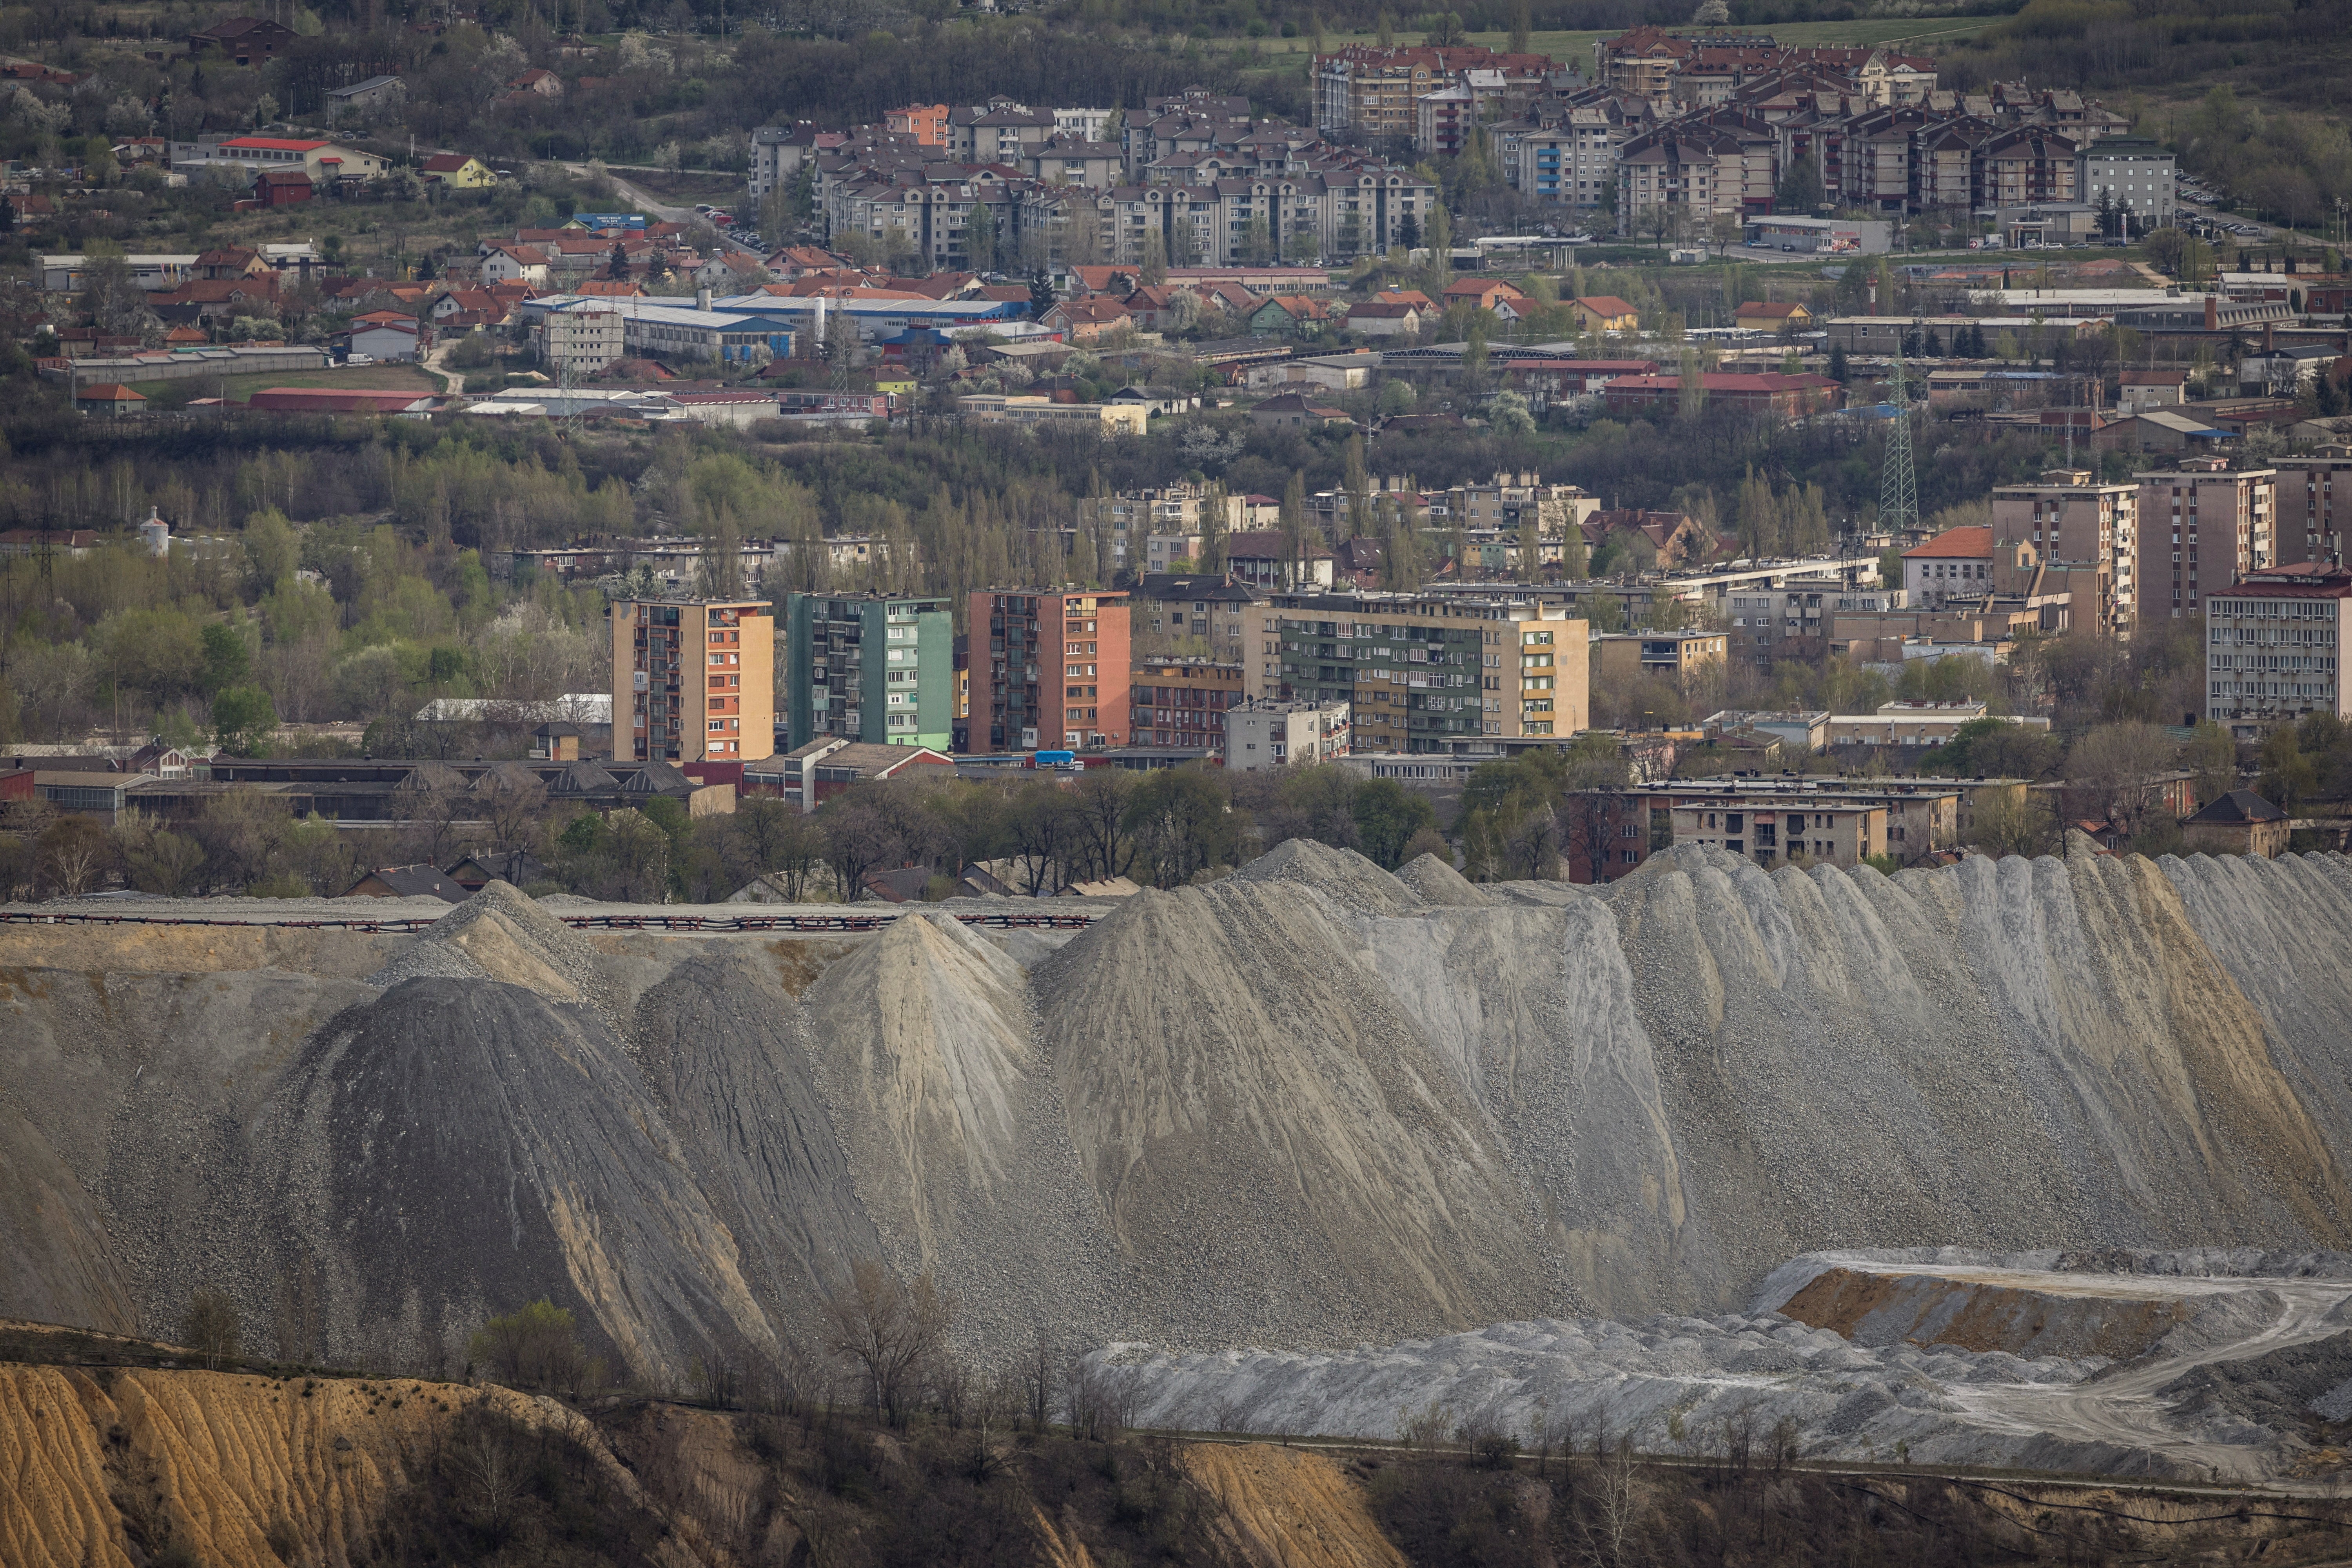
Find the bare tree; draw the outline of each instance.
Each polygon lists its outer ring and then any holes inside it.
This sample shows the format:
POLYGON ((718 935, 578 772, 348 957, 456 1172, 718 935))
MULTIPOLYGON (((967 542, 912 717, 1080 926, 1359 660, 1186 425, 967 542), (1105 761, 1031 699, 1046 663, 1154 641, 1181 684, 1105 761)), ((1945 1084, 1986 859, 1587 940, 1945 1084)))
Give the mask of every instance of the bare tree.
POLYGON ((72 898, 90 890, 112 858, 112 847, 106 830, 89 817, 70 815, 53 822, 41 833, 37 845, 39 881, 52 893, 72 898))
POLYGON ((235 787, 207 802, 202 816, 194 826, 196 837, 206 851, 205 885, 242 889, 265 876, 293 821, 285 802, 255 789, 235 787))
POLYGON ((944 1347, 955 1316, 952 1300, 938 1289, 928 1271, 909 1285, 878 1259, 860 1259, 852 1264, 850 1279, 827 1307, 828 1350, 856 1365, 864 1376, 868 1402, 892 1425, 903 1425, 944 1347))
POLYGON ((1580 866, 1592 883, 1611 881, 1619 847, 1631 847, 1636 840, 1626 836, 1626 828, 1634 828, 1646 843, 1646 811, 1639 803, 1612 789, 1574 790, 1564 795, 1557 814, 1560 827, 1562 854, 1570 865, 1571 880, 1580 866))
POLYGON ((753 795, 741 800, 731 822, 742 853, 753 873, 780 877, 789 901, 799 901, 811 871, 823 855, 823 835, 805 815, 776 796, 753 795))
POLYGON ((237 1359, 240 1342, 240 1315, 235 1302, 224 1293, 207 1285, 200 1285, 193 1295, 181 1325, 183 1342, 200 1355, 207 1367, 216 1369, 225 1362, 237 1359))
POLYGON ((1015 1369, 1024 1412, 1033 1432, 1043 1434, 1054 1413, 1057 1357, 1041 1327, 1032 1345, 1015 1369))
POLYGON ((1592 1568, 1619 1568, 1637 1559, 1637 1537, 1645 1503, 1633 1465, 1631 1437, 1622 1436, 1613 1450, 1602 1456, 1595 1466, 1575 1521, 1579 1558, 1592 1568))
POLYGON ((530 1466, 511 1422, 487 1412, 477 1412, 458 1439, 447 1450, 448 1461, 473 1523, 494 1542, 503 1542, 511 1525, 513 1512, 526 1488, 530 1466))
POLYGON ((117 847, 131 884, 141 890, 166 897, 181 897, 197 888, 205 859, 203 846, 191 837, 162 828, 145 818, 133 816, 116 829, 117 847))
POLYGON ((2143 722, 2120 722, 2095 726, 2077 742, 2067 758, 2067 793, 2075 816, 2089 816, 2095 813, 2128 834, 2137 835, 2162 795, 2155 782, 2175 762, 2176 749, 2158 726, 2143 722))
POLYGON ((274 1325, 278 1361, 293 1364, 306 1364, 318 1359, 320 1352, 318 1276, 315 1265, 306 1259, 289 1273, 280 1273, 276 1281, 274 1325))
POLYGON ((490 847, 503 852, 530 847, 545 811, 548 797, 544 785, 534 777, 528 783, 500 773, 485 781, 488 786, 477 796, 477 805, 488 827, 490 847))
POLYGON ((1049 783, 1039 781, 1024 787, 1008 816, 1008 825, 1026 893, 1033 897, 1057 890, 1074 860, 1079 831, 1068 795, 1049 783))
POLYGON ((861 795, 839 801, 819 820, 824 841, 824 859, 832 870, 840 898, 847 903, 862 896, 864 880, 870 871, 897 865, 904 848, 889 820, 875 800, 861 795))
POLYGON ((1084 1440, 1110 1443, 1133 1424, 1139 1397, 1132 1374, 1122 1369, 1107 1367, 1085 1356, 1073 1356, 1066 1364, 1063 1391, 1064 1413, 1075 1436, 1084 1440))
POLYGON ((1071 816, 1074 822, 1080 859, 1087 870, 1104 879, 1123 875, 1132 863, 1133 848, 1124 840, 1122 829, 1136 788, 1133 775, 1118 768, 1089 770, 1071 793, 1071 816))

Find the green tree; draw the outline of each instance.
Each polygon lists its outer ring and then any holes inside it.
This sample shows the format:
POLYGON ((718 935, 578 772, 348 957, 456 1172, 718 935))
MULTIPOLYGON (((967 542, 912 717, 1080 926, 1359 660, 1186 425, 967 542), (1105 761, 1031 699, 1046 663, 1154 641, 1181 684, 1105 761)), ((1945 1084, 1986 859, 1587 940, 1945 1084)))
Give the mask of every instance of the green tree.
POLYGON ((212 707, 215 738, 222 750, 236 756, 259 756, 278 730, 278 720, 269 693, 256 685, 232 687, 217 695, 212 707))
POLYGON ((1236 860, 1248 814, 1233 810, 1222 779, 1204 769, 1189 766, 1152 771, 1146 775, 1128 802, 1122 826, 1136 847, 1136 865, 1157 888, 1171 888, 1183 884, 1203 870, 1236 860))
POLYGON ((1563 575, 1570 581, 1582 581, 1589 575, 1589 562, 1587 547, 1581 524, 1572 519, 1564 523, 1562 541, 1561 561, 1563 575))
POLYGON ((1825 200, 1822 170, 1817 155, 1810 150, 1803 157, 1793 161, 1783 176, 1775 193, 1774 210, 1780 213, 1799 216, 1811 216, 1825 200))
POLYGON ((1386 869, 1396 870, 1403 864, 1405 847, 1423 830, 1435 829, 1437 819, 1433 806, 1425 796, 1410 791, 1392 779, 1373 779, 1360 784, 1355 791, 1350 805, 1363 852, 1386 869))
POLYGON ((570 1391, 577 1388, 587 1369, 587 1360, 579 1343, 572 1313, 542 1298, 515 1312, 490 1320, 469 1338, 468 1357, 498 1381, 517 1387, 570 1391))
POLYGON ((203 663, 198 689, 208 699, 215 699, 227 689, 244 684, 250 676, 251 656, 245 638, 236 627, 215 622, 205 624, 200 634, 203 663))

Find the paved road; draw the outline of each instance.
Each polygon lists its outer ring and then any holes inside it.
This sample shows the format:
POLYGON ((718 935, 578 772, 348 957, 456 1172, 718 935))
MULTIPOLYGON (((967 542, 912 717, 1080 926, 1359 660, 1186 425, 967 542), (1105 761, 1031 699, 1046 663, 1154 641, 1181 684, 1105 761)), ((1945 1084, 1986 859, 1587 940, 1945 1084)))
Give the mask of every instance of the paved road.
MULTIPOLYGON (((691 208, 668 205, 658 202, 645 191, 608 169, 606 174, 624 201, 647 216, 664 221, 685 223, 694 221, 698 216, 691 208)), ((562 166, 574 174, 584 176, 590 172, 586 163, 567 163, 562 166)))

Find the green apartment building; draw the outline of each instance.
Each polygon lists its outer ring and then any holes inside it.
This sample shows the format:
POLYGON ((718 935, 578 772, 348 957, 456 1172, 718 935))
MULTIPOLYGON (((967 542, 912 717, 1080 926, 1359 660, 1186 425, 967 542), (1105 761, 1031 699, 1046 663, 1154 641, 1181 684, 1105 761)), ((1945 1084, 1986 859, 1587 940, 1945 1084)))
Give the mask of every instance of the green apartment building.
POLYGON ((821 738, 835 737, 868 743, 927 746, 944 752, 950 746, 954 677, 951 616, 945 598, 859 595, 789 594, 785 599, 788 751, 821 738))

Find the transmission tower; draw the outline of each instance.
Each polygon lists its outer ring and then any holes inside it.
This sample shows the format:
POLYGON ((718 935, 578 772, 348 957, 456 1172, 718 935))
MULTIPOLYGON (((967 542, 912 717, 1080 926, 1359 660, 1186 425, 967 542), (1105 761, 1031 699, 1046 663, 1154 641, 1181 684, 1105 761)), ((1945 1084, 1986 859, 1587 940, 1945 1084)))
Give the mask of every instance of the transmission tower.
POLYGON ((1908 397, 1902 358, 1898 349, 1887 394, 1895 412, 1888 430, 1884 456, 1879 521, 1881 531, 1898 533, 1917 526, 1917 503, 1908 413, 1908 397))

